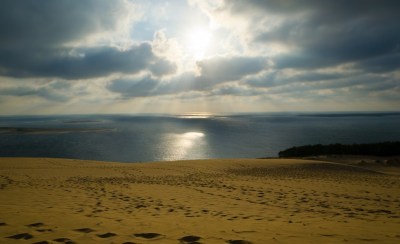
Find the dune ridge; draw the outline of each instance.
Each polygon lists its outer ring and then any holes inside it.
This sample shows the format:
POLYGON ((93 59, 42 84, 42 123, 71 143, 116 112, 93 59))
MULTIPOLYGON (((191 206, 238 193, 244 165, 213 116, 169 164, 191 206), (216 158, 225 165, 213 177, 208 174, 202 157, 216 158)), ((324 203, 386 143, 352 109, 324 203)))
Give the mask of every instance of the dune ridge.
POLYGON ((247 244, 252 243, 314 243, 361 242, 398 243, 400 239, 400 176, 387 174, 373 170, 339 163, 294 159, 223 159, 144 163, 112 163, 66 159, 40 158, 0 158, 0 243, 13 243, 17 240, 22 243, 223 243, 247 244))

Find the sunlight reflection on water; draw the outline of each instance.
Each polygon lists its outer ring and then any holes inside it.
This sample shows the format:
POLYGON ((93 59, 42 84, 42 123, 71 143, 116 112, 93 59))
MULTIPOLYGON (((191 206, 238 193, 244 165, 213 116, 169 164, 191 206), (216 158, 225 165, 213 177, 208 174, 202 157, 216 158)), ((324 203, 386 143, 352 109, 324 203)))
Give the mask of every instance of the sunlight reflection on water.
POLYGON ((169 150, 168 156, 163 160, 177 160, 185 158, 192 158, 192 156, 200 154, 204 151, 202 149, 205 144, 204 138, 206 134, 199 132, 187 132, 182 134, 169 134, 166 141, 169 145, 169 150))
MULTIPOLYGON (((186 113, 178 115, 175 116, 182 119, 206 119, 212 117, 212 114, 203 112, 194 112, 190 113, 186 113)), ((190 131, 189 133, 191 133, 190 131)))

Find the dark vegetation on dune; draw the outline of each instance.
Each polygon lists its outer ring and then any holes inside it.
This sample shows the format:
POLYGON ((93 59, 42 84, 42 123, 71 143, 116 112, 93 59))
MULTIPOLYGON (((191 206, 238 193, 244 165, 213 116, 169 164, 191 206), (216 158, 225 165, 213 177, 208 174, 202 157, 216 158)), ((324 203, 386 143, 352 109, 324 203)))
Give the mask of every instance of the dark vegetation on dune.
POLYGON ((293 147, 279 152, 279 157, 305 157, 309 156, 330 155, 357 155, 380 156, 396 156, 400 155, 400 142, 384 142, 380 143, 362 144, 358 144, 346 145, 340 144, 320 145, 322 144, 300 146, 298 147, 293 147))

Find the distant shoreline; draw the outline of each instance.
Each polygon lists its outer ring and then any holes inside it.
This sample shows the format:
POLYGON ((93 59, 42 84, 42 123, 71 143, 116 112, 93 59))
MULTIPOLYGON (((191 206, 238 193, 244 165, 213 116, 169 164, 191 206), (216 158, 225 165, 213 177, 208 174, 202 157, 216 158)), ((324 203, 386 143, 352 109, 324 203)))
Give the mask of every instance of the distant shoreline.
POLYGON ((101 132, 112 131, 115 129, 111 128, 35 128, 15 127, 0 127, 0 133, 9 134, 51 134, 62 133, 83 132, 101 132))

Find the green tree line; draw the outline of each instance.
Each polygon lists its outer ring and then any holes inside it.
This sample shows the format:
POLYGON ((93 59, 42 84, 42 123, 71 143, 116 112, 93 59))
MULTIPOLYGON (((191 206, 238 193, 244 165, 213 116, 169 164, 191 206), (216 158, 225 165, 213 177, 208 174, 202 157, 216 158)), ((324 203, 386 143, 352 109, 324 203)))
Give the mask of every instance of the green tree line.
POLYGON ((381 143, 359 144, 344 145, 336 143, 338 144, 320 145, 322 144, 300 146, 287 149, 279 152, 279 157, 304 157, 308 156, 329 155, 358 155, 381 156, 395 156, 400 155, 400 142, 383 142, 381 143))

